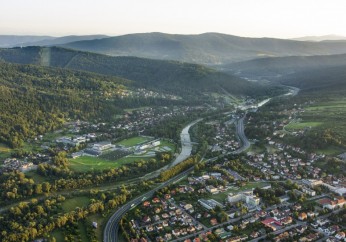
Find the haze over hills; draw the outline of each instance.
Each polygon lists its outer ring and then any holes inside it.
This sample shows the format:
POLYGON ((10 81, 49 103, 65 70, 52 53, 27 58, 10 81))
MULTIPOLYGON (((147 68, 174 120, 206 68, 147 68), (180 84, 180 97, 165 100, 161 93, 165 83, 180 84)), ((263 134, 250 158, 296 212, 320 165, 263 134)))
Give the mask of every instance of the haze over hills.
POLYGON ((120 77, 135 81, 136 87, 143 87, 173 93, 177 95, 194 95, 199 92, 219 92, 224 90, 236 95, 265 95, 269 91, 268 86, 262 86, 258 84, 249 82, 238 77, 220 72, 210 68, 201 65, 178 62, 174 61, 156 60, 133 57, 114 57, 92 53, 71 50, 58 47, 28 47, 24 48, 0 49, 0 59, 7 62, 23 64, 31 64, 92 72, 100 74, 120 77))
POLYGON ((91 40, 103 38, 109 37, 105 35, 82 35, 84 36, 73 35, 60 37, 44 36, 27 36, 5 35, 0 35, 0 47, 11 48, 9 47, 34 46, 49 46, 65 44, 71 42, 85 40, 91 40))
POLYGON ((54 39, 54 37, 48 36, 35 36, 27 35, 29 36, 10 35, 0 35, 0 46, 1 48, 5 48, 17 46, 20 46, 25 43, 30 43, 38 41, 46 40, 50 40, 54 39))
POLYGON ((135 56, 147 58, 176 60, 194 63, 213 65, 223 64, 253 59, 263 57, 325 55, 346 53, 346 42, 309 42, 267 38, 248 38, 216 33, 206 33, 198 35, 176 35, 160 33, 143 33, 139 34, 132 34, 95 40, 71 42, 62 46, 78 50, 100 53, 115 56, 135 56))
POLYGON ((240 76, 258 79, 268 79, 272 80, 280 78, 281 76, 290 74, 302 71, 308 71, 312 72, 313 70, 328 67, 346 65, 346 53, 341 55, 333 55, 311 56, 296 56, 286 57, 268 58, 264 58, 256 59, 248 61, 235 63, 224 65, 222 69, 227 72, 232 73, 237 73, 238 76, 240 76))
POLYGON ((302 37, 294 38, 291 40, 304 41, 313 41, 317 42, 322 41, 335 41, 346 40, 346 38, 345 36, 335 35, 325 35, 321 36, 306 36, 302 37))

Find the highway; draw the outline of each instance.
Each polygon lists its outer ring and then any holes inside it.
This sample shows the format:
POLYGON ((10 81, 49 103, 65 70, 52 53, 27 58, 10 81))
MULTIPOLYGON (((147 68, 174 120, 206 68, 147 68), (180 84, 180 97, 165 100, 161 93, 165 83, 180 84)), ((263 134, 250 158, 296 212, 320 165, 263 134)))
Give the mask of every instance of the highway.
POLYGON ((248 149, 250 146, 251 145, 245 134, 244 129, 244 121, 246 114, 244 116, 236 121, 236 131, 239 138, 242 143, 242 147, 241 147, 235 151, 231 152, 231 154, 239 154, 248 149))

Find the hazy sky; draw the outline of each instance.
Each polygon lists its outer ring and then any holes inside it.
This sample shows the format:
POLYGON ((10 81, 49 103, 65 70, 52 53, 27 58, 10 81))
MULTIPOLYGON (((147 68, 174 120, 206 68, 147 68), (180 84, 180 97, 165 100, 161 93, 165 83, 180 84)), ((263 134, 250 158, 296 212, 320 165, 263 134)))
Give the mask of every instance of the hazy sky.
POLYGON ((196 34, 206 32, 218 32, 242 36, 259 37, 263 36, 284 38, 311 35, 319 35, 334 34, 346 36, 346 0, 0 0, 1 11, 0 18, 0 34, 26 34, 59 36, 66 35, 102 34, 115 35, 144 32, 159 32, 183 34, 196 34))

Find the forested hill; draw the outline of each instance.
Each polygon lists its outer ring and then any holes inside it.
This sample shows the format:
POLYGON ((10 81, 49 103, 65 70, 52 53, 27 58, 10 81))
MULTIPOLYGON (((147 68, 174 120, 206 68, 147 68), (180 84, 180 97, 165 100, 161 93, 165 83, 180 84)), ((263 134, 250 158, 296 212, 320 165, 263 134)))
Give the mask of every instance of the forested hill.
POLYGON ((339 93, 342 97, 346 92, 346 65, 339 65, 341 66, 326 67, 322 68, 318 68, 311 70, 296 72, 281 78, 280 81, 284 84, 301 88, 305 92, 313 92, 319 95, 326 95, 326 93, 339 93))
POLYGON ((93 72, 106 75, 117 76, 134 81, 134 85, 138 87, 142 87, 154 90, 172 93, 181 96, 195 95, 202 92, 220 92, 224 90, 235 95, 268 95, 273 89, 254 83, 249 82, 237 77, 214 70, 210 68, 199 65, 179 62, 148 59, 133 57, 115 57, 54 47, 28 47, 24 48, 0 49, 0 59, 9 62, 25 64, 32 64, 93 72))
POLYGON ((303 71, 312 71, 315 69, 344 65, 346 65, 346 53, 341 55, 335 55, 313 56, 296 56, 288 57, 266 58, 257 59, 243 62, 235 63, 223 66, 224 71, 232 73, 236 72, 237 73, 242 76, 248 77, 259 78, 271 79, 272 80, 279 79, 281 76, 295 73, 303 71))
POLYGON ((125 88, 124 85, 128 85, 129 81, 113 77, 109 77, 83 72, 63 70, 34 66, 11 64, 0 62, 0 143, 6 143, 12 147, 16 147, 20 146, 25 138, 32 137, 55 129, 69 118, 78 119, 88 119, 102 117, 105 119, 113 117, 121 112, 121 106, 116 100, 125 88))
POLYGON ((116 56, 133 56, 158 59, 175 60, 203 64, 216 65, 247 60, 264 57, 297 56, 326 55, 346 53, 346 42, 310 42, 268 38, 251 38, 241 37, 217 33, 207 33, 196 35, 179 35, 160 33, 138 33, 95 40, 71 42, 63 46, 64 47, 116 56))

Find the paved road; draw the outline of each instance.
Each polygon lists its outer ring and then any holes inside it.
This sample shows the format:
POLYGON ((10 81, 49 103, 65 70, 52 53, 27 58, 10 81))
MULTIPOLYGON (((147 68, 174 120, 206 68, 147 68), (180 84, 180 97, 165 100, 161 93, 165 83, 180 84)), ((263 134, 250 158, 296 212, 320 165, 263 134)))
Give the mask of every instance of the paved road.
POLYGON ((132 200, 121 207, 113 214, 107 223, 104 232, 104 236, 103 241, 106 242, 114 242, 118 241, 119 223, 123 215, 132 208, 138 205, 144 200, 153 196, 155 192, 167 186, 177 180, 185 176, 191 172, 192 170, 193 172, 194 167, 192 167, 187 170, 174 177, 167 181, 150 191, 132 200))
POLYGON ((239 154, 248 149, 250 146, 251 145, 245 134, 244 129, 244 121, 246 114, 242 117, 243 118, 238 119, 236 125, 236 131, 238 136, 242 143, 242 147, 241 147, 235 151, 231 152, 231 153, 235 154, 239 154))

